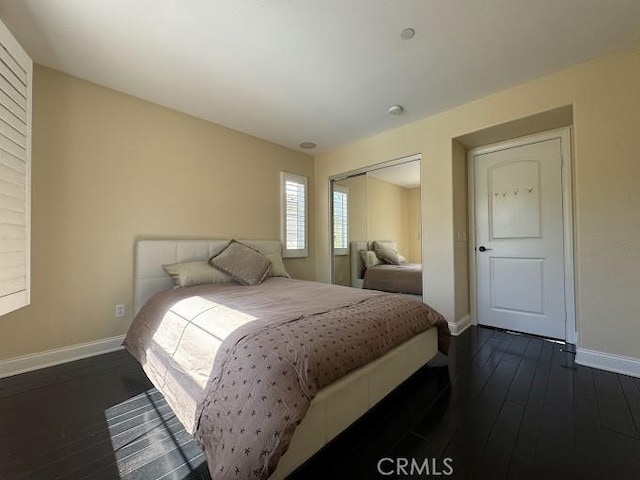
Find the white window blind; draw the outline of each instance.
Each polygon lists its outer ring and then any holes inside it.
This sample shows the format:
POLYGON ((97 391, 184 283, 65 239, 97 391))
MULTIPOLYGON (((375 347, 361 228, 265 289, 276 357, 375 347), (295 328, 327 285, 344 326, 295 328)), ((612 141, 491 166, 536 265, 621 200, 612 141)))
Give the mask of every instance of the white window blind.
POLYGON ((283 257, 291 258, 294 257, 304 257, 308 256, 307 235, 307 181, 306 177, 281 172, 281 179, 282 211, 282 225, 283 257))
POLYGON ((30 228, 31 124, 32 62, 4 24, 0 21, 0 315, 8 313, 29 304, 30 300, 30 228))
POLYGON ((348 254, 349 243, 348 230, 348 189, 345 187, 334 185, 333 188, 333 223, 334 255, 344 255, 348 254))

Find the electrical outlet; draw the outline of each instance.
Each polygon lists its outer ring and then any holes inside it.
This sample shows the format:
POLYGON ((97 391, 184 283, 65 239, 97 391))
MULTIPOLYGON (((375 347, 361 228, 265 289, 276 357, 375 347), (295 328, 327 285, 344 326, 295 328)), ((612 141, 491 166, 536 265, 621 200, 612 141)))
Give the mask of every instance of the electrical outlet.
POLYGON ((125 305, 123 304, 118 304, 116 305, 115 306, 115 318, 121 318, 125 317, 125 305))

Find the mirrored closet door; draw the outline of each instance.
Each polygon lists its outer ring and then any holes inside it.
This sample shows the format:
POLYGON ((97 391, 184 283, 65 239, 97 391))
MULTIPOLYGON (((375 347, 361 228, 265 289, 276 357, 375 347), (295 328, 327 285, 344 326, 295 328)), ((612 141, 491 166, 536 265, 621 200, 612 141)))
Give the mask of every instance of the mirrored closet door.
POLYGON ((422 252, 420 162, 419 156, 398 160, 333 177, 331 181, 332 209, 332 280, 335 284, 418 296, 422 295, 422 252))

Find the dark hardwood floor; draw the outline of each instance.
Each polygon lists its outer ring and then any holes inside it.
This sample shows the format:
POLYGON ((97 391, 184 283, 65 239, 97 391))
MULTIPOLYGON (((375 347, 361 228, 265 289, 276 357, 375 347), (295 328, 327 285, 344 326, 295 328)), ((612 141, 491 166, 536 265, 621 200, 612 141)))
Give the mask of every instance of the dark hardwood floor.
MULTIPOLYGON (((576 365, 570 347, 533 337, 483 328, 472 328, 454 340, 450 357, 439 356, 406 382, 366 416, 294 473, 292 479, 435 478, 433 467, 440 473, 448 471, 443 461, 450 457, 453 474, 443 478, 493 479, 640 479, 640 380, 576 365), (383 457, 382 469, 387 472, 405 460, 415 459, 420 467, 427 458, 431 476, 421 473, 382 476, 376 466, 383 457)), ((179 423, 160 394, 151 385, 135 361, 122 351, 0 380, 0 479, 177 479, 210 479, 202 451, 179 423)))

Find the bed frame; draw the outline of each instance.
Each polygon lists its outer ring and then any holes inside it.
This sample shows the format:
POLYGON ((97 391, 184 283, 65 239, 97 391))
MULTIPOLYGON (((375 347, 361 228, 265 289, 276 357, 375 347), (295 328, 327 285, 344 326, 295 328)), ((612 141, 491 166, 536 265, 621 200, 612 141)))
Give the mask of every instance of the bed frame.
MULTIPOLYGON (((437 337, 435 328, 431 328, 402 344, 376 360, 351 372, 339 380, 319 391, 313 400, 305 417, 294 433, 287 453, 281 458, 277 468, 269 479, 282 479, 292 472, 435 356, 437 352, 437 337)), ((227 244, 229 240, 141 240, 136 243, 134 277, 134 310, 136 314, 153 294, 172 287, 172 281, 164 271, 161 265, 179 262, 204 260, 221 251, 227 244)), ((262 253, 281 252, 281 243, 276 241, 239 240, 262 253)))

